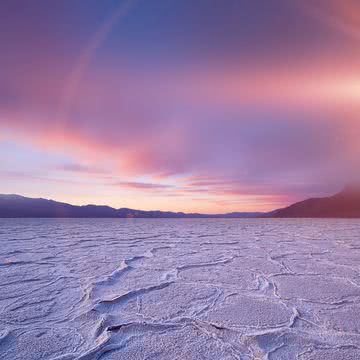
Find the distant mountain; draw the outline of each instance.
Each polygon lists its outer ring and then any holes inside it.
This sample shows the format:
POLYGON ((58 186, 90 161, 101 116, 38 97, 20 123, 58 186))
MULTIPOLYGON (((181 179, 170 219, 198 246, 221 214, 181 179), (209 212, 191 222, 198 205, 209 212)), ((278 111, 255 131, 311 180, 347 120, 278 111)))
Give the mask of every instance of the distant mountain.
POLYGON ((124 208, 117 209, 107 206, 89 205, 81 206, 77 206, 51 200, 39 198, 30 198, 17 195, 0 195, 0 218, 231 218, 254 217, 259 217, 264 215, 264 213, 252 212, 244 212, 246 213, 237 212, 226 214, 203 214, 175 212, 153 211, 147 211, 124 208))
POLYGON ((17 195, 0 195, 0 218, 266 218, 360 218, 360 187, 346 187, 344 190, 333 196, 322 198, 312 198, 296 203, 284 208, 265 213, 261 212, 235 212, 223 214, 206 214, 159 211, 148 211, 125 208, 116 209, 108 206, 91 205, 77 206, 65 203, 39 198, 30 198, 17 195))
POLYGON ((333 196, 322 198, 312 198, 294 204, 282 209, 277 210, 272 213, 272 217, 289 218, 360 218, 360 187, 352 187, 348 186, 342 191, 333 196))

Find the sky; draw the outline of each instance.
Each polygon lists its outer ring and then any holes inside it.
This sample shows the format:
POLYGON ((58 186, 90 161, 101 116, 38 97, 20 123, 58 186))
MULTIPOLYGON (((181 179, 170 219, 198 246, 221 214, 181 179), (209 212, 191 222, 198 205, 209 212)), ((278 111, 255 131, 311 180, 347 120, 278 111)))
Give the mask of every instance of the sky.
POLYGON ((360 1, 354 0, 74 0, 52 1, 2 0, 0 4, 0 193, 14 193, 32 197, 43 197, 76 204, 92 203, 139 209, 215 213, 238 211, 268 211, 308 197, 329 195, 360 178, 360 1))

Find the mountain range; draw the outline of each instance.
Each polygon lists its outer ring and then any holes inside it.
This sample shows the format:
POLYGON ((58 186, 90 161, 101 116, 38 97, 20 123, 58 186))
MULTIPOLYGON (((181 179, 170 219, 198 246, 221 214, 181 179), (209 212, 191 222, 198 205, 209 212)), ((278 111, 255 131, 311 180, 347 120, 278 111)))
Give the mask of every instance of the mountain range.
POLYGON ((116 209, 108 206, 90 205, 78 206, 46 199, 38 198, 31 198, 18 195, 0 195, 0 218, 107 218, 261 218, 265 217, 286 218, 360 218, 360 189, 347 186, 344 190, 330 197, 318 198, 313 198, 298 202, 287 207, 269 212, 235 212, 223 214, 209 214, 157 211, 148 211, 125 208, 116 209))
POLYGON ((91 205, 77 206, 65 203, 39 198, 30 198, 17 195, 0 195, 0 218, 30 218, 28 217, 38 218, 42 217, 49 218, 135 218, 211 218, 224 217, 228 218, 249 217, 257 217, 263 214, 258 212, 237 212, 217 215, 211 214, 205 214, 161 211, 148 211, 125 208, 121 208, 117 209, 107 206, 91 205))

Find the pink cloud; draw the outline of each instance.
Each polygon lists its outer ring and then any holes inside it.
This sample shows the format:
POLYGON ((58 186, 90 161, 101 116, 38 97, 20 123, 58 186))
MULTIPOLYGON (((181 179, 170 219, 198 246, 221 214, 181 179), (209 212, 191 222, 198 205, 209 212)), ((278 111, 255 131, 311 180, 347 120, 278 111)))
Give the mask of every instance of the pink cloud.
MULTIPOLYGON (((190 174, 195 174, 185 185, 180 178, 175 189, 165 185, 153 183, 119 182, 118 187, 136 190, 162 190, 180 194, 210 194, 214 197, 237 197, 252 196, 255 202, 259 194, 263 201, 280 199, 285 202, 292 193, 304 195, 308 188, 307 184, 313 184, 332 177, 339 182, 340 173, 345 177, 352 173, 359 150, 358 137, 359 129, 354 120, 359 112, 360 69, 348 71, 345 65, 338 66, 338 72, 334 76, 331 66, 324 66, 321 60, 314 64, 301 64, 283 68, 279 66, 258 68, 256 64, 246 69, 218 68, 146 71, 118 66, 121 70, 103 67, 91 69, 77 88, 76 101, 67 115, 62 117, 61 105, 57 101, 66 85, 57 73, 55 85, 49 88, 45 78, 49 75, 49 69, 32 68, 32 76, 26 72, 24 87, 15 73, 12 83, 20 103, 6 106, 0 113, 0 127, 16 140, 30 142, 43 149, 68 154, 79 164, 62 169, 80 172, 97 172, 105 162, 110 165, 115 176, 124 174, 128 177, 148 176, 154 179, 165 179, 170 176, 183 178, 190 174), (296 182, 304 183, 304 190, 300 190, 296 182), (301 169, 301 174, 296 174, 296 169, 301 169), (285 198, 280 197, 285 192, 285 198)), ((64 74, 65 68, 58 71, 64 74)))
POLYGON ((161 190, 167 190, 173 188, 173 186, 171 185, 166 184, 162 184, 138 182, 117 182, 112 185, 117 186, 125 189, 136 190, 143 190, 148 191, 148 190, 152 191, 161 190))
POLYGON ((58 170, 77 173, 92 174, 107 174, 108 172, 100 168, 85 165, 76 163, 67 163, 57 167, 55 168, 58 170))

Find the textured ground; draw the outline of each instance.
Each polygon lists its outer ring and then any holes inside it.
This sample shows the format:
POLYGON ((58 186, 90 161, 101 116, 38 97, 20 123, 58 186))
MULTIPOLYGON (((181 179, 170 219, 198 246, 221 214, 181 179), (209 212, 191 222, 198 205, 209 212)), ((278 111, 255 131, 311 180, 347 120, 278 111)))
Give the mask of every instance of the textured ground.
POLYGON ((24 219, 0 219, 0 359, 18 360, 61 359, 159 359, 258 359, 345 360, 360 359, 360 220, 160 220, 24 219))

